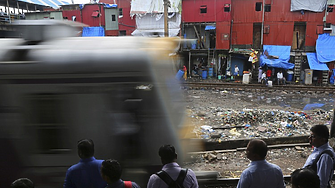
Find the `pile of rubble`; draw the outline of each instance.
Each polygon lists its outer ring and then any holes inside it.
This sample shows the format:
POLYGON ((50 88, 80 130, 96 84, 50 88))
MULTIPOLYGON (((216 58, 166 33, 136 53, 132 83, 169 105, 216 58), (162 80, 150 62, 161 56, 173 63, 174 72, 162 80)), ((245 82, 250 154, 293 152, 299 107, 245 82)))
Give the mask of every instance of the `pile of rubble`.
POLYGON ((219 107, 211 109, 211 116, 207 116, 202 113, 195 115, 191 115, 192 118, 204 120, 202 125, 196 126, 194 131, 198 137, 205 139, 211 139, 215 141, 219 141, 243 138, 259 138, 278 137, 298 135, 307 135, 311 132, 309 130, 312 125, 321 123, 329 125, 332 117, 332 112, 328 112, 321 109, 316 109, 307 113, 302 111, 288 111, 273 109, 275 110, 245 109, 241 111, 223 109, 219 107))

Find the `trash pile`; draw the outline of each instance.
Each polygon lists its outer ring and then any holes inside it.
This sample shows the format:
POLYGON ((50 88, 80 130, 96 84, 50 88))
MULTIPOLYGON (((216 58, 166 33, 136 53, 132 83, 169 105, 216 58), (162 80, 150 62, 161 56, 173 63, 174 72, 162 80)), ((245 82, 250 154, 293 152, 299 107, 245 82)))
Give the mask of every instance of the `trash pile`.
POLYGON ((266 110, 256 109, 243 109, 242 111, 230 110, 219 108, 212 108, 210 115, 200 113, 191 117, 204 120, 204 124, 199 127, 196 127, 194 131, 198 136, 204 139, 209 139, 212 141, 219 141, 217 142, 228 140, 246 138, 262 138, 279 137, 307 135, 310 133, 309 128, 315 124, 323 124, 330 125, 332 114, 332 112, 328 112, 321 109, 316 109, 307 113, 303 111, 266 110))

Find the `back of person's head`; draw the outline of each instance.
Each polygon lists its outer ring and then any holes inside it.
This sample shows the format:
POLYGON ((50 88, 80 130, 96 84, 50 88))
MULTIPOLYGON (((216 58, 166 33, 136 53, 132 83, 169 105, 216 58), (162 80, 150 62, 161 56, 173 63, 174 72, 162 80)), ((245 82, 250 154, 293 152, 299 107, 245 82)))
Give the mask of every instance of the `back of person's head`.
POLYGON ((309 130, 311 131, 317 136, 321 137, 322 138, 326 139, 326 141, 328 141, 329 135, 329 130, 327 126, 326 125, 318 124, 319 125, 315 125, 309 130))
POLYGON ((165 163, 169 163, 174 162, 177 158, 177 154, 175 150, 174 146, 170 145, 164 145, 159 148, 159 155, 161 158, 163 164, 165 163))
POLYGON ((268 148, 266 143, 262 140, 258 139, 253 139, 255 140, 251 140, 249 143, 251 147, 250 148, 250 152, 259 156, 259 159, 265 159, 267 154, 268 148))
POLYGON ((320 188, 320 181, 318 176, 315 171, 314 171, 310 169, 297 169, 291 174, 291 178, 292 188, 320 188))
POLYGON ((34 188, 34 184, 33 183, 30 179, 26 178, 20 178, 16 180, 11 184, 10 188, 34 188))
POLYGON ((94 144, 92 140, 90 139, 83 139, 79 141, 78 142, 78 154, 80 158, 89 158, 93 156, 94 154, 94 144))
MULTIPOLYGON (((114 182, 120 179, 121 178, 122 170, 121 166, 117 160, 109 159, 102 161, 101 171, 102 175, 103 176, 107 176, 110 182, 114 182)), ((105 178, 104 179, 108 182, 105 178)))

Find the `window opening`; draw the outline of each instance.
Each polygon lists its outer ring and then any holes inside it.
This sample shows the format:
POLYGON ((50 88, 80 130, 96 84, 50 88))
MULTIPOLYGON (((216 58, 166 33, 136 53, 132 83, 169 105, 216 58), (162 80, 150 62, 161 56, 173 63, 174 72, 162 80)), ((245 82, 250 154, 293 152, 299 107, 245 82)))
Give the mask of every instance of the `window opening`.
POLYGON ((203 13, 201 14, 206 13, 207 13, 207 6, 206 5, 202 5, 200 8, 200 13, 203 13))
POLYGON ((119 36, 126 36, 126 30, 120 30, 119 32, 119 36))
POLYGON ((42 153, 60 153, 68 151, 68 143, 66 139, 64 139, 68 137, 67 132, 67 127, 64 121, 63 112, 64 99, 63 101, 62 95, 54 94, 36 94, 28 96, 28 99, 30 108, 27 117, 29 130, 34 131, 29 133, 34 135, 38 144, 35 152, 42 153))
POLYGON ((123 17, 123 9, 121 8, 119 8, 119 17, 123 17))
POLYGON ((271 4, 265 4, 264 9, 265 12, 271 12, 271 4))
POLYGON ((258 11, 262 11, 262 2, 256 2, 255 10, 258 11))
POLYGON ((333 12, 334 5, 328 5, 327 8, 327 12, 333 12))
POLYGON ((224 12, 230 12, 231 8, 230 10, 230 4, 225 4, 224 7, 224 12))
POLYGON ((112 15, 112 21, 116 21, 116 16, 114 15, 112 15))

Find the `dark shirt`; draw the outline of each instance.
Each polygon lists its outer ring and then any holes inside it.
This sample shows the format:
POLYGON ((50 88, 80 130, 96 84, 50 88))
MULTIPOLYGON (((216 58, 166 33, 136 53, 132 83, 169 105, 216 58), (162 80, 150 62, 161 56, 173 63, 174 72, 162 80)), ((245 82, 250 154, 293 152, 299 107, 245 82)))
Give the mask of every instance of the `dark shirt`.
POLYGON ((97 160, 93 157, 85 159, 82 159, 76 164, 70 167, 67 171, 65 181, 63 187, 66 188, 104 188, 108 185, 107 184, 102 178, 100 172, 101 165, 103 161, 104 160, 97 160))
MULTIPOLYGON (((124 188, 124 184, 123 180, 119 179, 119 180, 107 186, 106 188, 124 188)), ((141 187, 134 182, 132 182, 132 188, 139 188, 141 187)))

